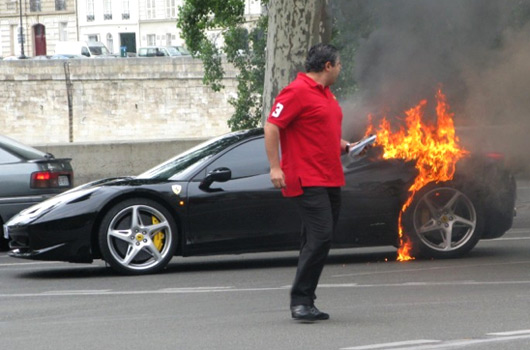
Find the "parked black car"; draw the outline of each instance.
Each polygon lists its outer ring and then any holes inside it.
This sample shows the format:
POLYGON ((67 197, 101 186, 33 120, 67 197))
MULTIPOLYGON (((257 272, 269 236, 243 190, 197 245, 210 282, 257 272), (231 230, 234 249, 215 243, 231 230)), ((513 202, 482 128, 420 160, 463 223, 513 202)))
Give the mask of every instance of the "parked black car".
MULTIPOLYGON (((73 187, 73 171, 69 159, 57 159, 51 154, 43 152, 4 136, 0 136, 0 224, 7 222, 7 220, 20 211, 30 206, 52 197, 73 187)), ((0 248, 8 248, 3 233, 0 237, 0 248)))
MULTIPOLYGON (((273 188, 269 178, 269 167, 264 148, 263 128, 227 134, 202 144, 136 177, 105 179, 81 186, 27 209, 9 221, 6 226, 11 240, 11 257, 78 262, 89 262, 102 257, 116 270, 125 274, 143 274, 162 270, 174 255, 190 256, 195 255, 295 249, 299 247, 300 220, 291 200, 282 198, 280 191, 273 188)), ((512 226, 515 198, 515 180, 497 159, 480 156, 459 161, 454 181, 429 185, 419 192, 405 216, 406 231, 414 243, 413 254, 429 257, 458 257, 472 249, 479 239, 499 237, 512 226)), ((399 160, 382 160, 379 147, 375 147, 356 159, 345 156, 343 160, 347 184, 344 188, 341 217, 334 240, 334 247, 398 245, 397 220, 402 205, 408 196, 407 190, 417 174, 413 163, 399 160)))

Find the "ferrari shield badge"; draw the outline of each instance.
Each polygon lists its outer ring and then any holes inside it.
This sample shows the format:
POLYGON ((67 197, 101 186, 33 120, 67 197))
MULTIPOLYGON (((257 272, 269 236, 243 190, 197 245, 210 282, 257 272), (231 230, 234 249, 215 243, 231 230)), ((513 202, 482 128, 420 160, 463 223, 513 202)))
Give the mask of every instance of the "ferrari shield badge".
POLYGON ((181 185, 172 185, 172 191, 177 195, 179 195, 181 191, 182 187, 181 185))

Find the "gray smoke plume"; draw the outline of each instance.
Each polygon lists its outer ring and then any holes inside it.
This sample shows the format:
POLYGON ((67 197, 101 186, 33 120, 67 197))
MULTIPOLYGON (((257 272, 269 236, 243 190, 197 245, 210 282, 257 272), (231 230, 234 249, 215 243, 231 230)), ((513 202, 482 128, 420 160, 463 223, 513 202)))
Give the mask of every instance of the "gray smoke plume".
POLYGON ((530 144, 527 138, 530 128, 530 23, 530 0, 399 0, 385 1, 381 0, 363 1, 340 1, 343 13, 347 13, 348 7, 361 5, 362 10, 369 12, 373 28, 367 36, 360 40, 355 56, 355 71, 352 77, 358 84, 358 92, 350 99, 342 103, 345 118, 344 129, 345 136, 351 138, 361 137, 366 127, 368 114, 391 119, 404 116, 404 111, 414 106, 423 98, 429 101, 427 114, 434 116, 435 92, 441 86, 454 113, 457 132, 464 146, 474 152, 502 151, 515 168, 523 169, 530 160, 527 150, 530 144))

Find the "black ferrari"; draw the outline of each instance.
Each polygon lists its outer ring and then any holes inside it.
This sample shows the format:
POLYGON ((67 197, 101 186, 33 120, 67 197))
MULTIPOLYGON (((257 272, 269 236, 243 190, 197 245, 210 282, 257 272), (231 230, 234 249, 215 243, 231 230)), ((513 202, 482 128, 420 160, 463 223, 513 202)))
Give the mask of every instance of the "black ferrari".
MULTIPOLYGON (((89 263, 102 257, 115 271, 126 274, 143 274, 156 272, 164 268, 174 255, 184 256, 298 249, 301 224, 295 206, 272 186, 269 177, 269 167, 264 148, 263 128, 228 134, 205 142, 135 177, 109 178, 83 185, 22 211, 5 224, 5 232, 11 240, 9 256, 21 258, 89 263)), ((470 251, 479 240, 499 237, 511 227, 514 215, 515 181, 496 156, 476 155, 458 161, 455 178, 451 182, 429 184, 417 193, 412 204, 403 217, 405 231, 413 245, 412 255, 440 258, 458 257, 470 251)), ((333 244, 336 249, 341 247, 398 245, 398 215, 409 194, 408 189, 417 173, 412 162, 382 159, 380 147, 372 147, 362 156, 354 158, 343 156, 343 164, 347 183, 343 190, 341 214, 333 244)))

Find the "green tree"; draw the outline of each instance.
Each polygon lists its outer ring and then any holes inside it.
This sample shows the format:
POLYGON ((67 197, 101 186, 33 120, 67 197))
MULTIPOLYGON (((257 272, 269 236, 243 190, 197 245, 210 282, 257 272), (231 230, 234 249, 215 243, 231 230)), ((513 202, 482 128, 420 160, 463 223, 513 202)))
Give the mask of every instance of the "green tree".
MULTIPOLYGON (((233 130, 245 129, 258 126, 261 118, 261 98, 263 91, 264 75, 267 16, 262 16, 250 31, 244 27, 244 0, 185 0, 183 5, 179 9, 177 27, 181 29, 186 45, 194 57, 201 59, 204 65, 205 73, 202 81, 215 91, 219 91, 224 87, 221 82, 225 73, 223 67, 223 56, 226 57, 226 61, 232 64, 238 72, 236 77, 237 85, 237 98, 229 98, 229 103, 235 108, 235 112, 228 121, 229 127, 233 130), (207 32, 213 30, 220 30, 224 40, 224 45, 219 47, 207 36, 207 32)), ((262 4, 266 5, 268 1, 261 0, 262 4)))

